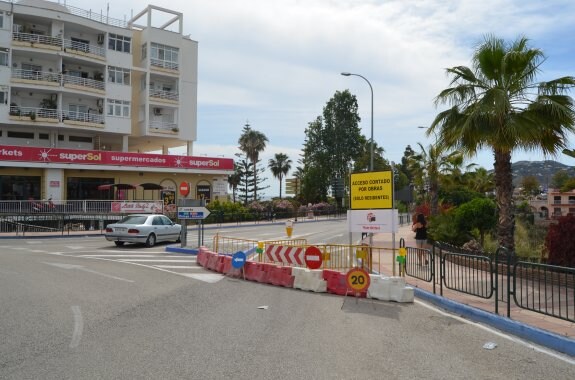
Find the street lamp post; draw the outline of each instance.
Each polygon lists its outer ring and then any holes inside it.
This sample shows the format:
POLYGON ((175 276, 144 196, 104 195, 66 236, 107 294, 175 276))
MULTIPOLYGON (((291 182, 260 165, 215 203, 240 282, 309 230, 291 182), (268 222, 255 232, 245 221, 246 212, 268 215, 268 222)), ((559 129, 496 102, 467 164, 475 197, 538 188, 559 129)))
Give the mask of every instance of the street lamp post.
POLYGON ((374 169, 374 128, 373 121, 374 123, 373 112, 373 88, 371 84, 368 79, 367 79, 363 76, 359 74, 352 73, 346 72, 342 72, 341 75, 346 76, 357 76, 361 78, 367 82, 370 88, 371 94, 371 128, 370 151, 370 162, 369 171, 373 171, 374 169))

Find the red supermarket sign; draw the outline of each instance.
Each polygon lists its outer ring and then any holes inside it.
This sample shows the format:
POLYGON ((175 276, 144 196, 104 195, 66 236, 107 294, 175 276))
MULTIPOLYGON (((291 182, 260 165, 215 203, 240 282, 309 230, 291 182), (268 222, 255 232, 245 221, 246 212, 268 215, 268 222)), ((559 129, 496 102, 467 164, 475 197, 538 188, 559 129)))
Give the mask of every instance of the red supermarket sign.
POLYGON ((69 149, 13 146, 8 146, 0 145, 0 161, 17 161, 47 163, 68 163, 92 165, 106 165, 136 167, 160 167, 190 169, 219 170, 234 170, 233 159, 219 158, 200 157, 180 155, 169 155, 134 153, 69 149))

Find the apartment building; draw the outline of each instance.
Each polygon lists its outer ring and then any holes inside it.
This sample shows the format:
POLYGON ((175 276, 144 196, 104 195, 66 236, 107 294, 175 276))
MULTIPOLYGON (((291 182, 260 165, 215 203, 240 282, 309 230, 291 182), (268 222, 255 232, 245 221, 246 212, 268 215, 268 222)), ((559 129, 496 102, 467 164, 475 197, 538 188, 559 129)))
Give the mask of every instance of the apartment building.
POLYGON ((153 195, 144 189, 170 189, 177 197, 214 199, 227 196, 227 176, 233 172, 233 158, 193 156, 193 144, 197 136, 197 83, 198 43, 183 34, 183 13, 150 5, 128 20, 115 19, 104 13, 81 9, 67 4, 40 0, 23 0, 16 2, 0 1, 0 200, 54 199, 61 200, 94 199, 142 199, 153 195), (181 146, 182 155, 169 155, 169 149, 181 146), (124 191, 134 185, 134 191, 124 191))
POLYGON ((550 214, 549 216, 554 219, 571 214, 575 214, 575 190, 567 192, 562 192, 558 189, 549 189, 547 197, 547 203, 548 201, 547 209, 550 214))

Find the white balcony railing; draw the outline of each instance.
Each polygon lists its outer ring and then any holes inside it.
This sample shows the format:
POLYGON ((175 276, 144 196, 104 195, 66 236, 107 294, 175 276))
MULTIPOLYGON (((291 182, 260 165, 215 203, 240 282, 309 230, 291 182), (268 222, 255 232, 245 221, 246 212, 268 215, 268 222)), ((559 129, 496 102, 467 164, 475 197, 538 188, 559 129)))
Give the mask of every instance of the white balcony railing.
POLYGON ((179 70, 179 64, 175 62, 170 62, 162 60, 154 59, 152 58, 150 61, 151 65, 154 66, 172 70, 179 70))
POLYGON ((55 83, 59 83, 60 79, 60 75, 56 73, 50 72, 46 72, 30 70, 16 69, 12 69, 12 78, 17 79, 38 81, 51 82, 55 83))
POLYGON ((100 124, 104 124, 104 115, 98 113, 88 112, 62 111, 54 109, 50 109, 33 107, 21 107, 12 105, 10 108, 9 115, 13 117, 26 118, 25 120, 38 121, 50 121, 52 120, 57 122, 61 121, 65 123, 68 121, 85 123, 100 124))
POLYGON ((55 46, 62 47, 62 38, 60 37, 47 36, 43 35, 17 32, 13 32, 12 38, 14 41, 27 42, 33 44, 37 43, 45 45, 55 46))
POLYGON ((72 85, 84 87, 91 88, 104 91, 105 89, 105 82, 97 80, 68 75, 63 75, 63 84, 65 88, 67 84, 68 85, 72 85))
POLYGON ((32 107, 25 107, 11 106, 9 112, 10 116, 23 117, 30 118, 30 120, 35 120, 38 118, 59 120, 59 114, 58 110, 52 109, 32 107))
POLYGON ((164 132, 177 132, 179 131, 178 126, 177 124, 173 122, 157 121, 150 121, 149 126, 151 131, 153 132, 154 130, 164 132))
POLYGON ((66 52, 73 54, 76 52, 80 53, 89 54, 95 55, 101 57, 106 57, 106 49, 96 45, 88 44, 83 43, 66 39, 64 42, 64 48, 66 52))
POLYGON ((62 111, 62 118, 63 122, 70 121, 86 123, 99 124, 104 124, 104 116, 98 113, 84 112, 66 111, 62 111))
POLYGON ((149 94, 150 97, 163 99, 167 100, 178 101, 179 99, 179 95, 177 92, 171 91, 166 91, 154 89, 150 89, 149 94))

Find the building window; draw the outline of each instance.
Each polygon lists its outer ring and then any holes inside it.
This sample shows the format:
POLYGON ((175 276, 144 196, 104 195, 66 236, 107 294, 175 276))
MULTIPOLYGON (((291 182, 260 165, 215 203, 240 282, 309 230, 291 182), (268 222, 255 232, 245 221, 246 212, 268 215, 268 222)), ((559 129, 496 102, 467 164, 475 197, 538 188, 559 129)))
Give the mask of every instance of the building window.
POLYGON ((49 134, 45 133, 39 133, 39 140, 49 140, 49 134))
POLYGON ((0 199, 7 200, 17 200, 40 199, 41 185, 41 176, 6 176, 2 175, 0 178, 0 199))
POLYGON ((8 104, 8 92, 6 86, 0 86, 0 104, 8 104))
POLYGON ((0 29, 3 29, 4 27, 4 12, 0 12, 0 29))
POLYGON ((68 200, 107 200, 114 199, 114 193, 110 190, 98 190, 98 186, 108 184, 114 184, 114 178, 94 178, 72 177, 68 177, 66 180, 66 196, 68 200))
POLYGON ((68 107, 68 116, 69 120, 80 121, 89 121, 88 107, 87 105, 75 104, 69 104, 68 107))
POLYGON ((178 69, 179 49, 177 48, 155 43, 151 43, 151 64, 153 65, 171 69, 178 69))
POLYGON ((142 60, 147 58, 147 44, 143 44, 141 50, 141 58, 142 60))
POLYGON ((112 116, 128 118, 130 117, 130 103, 131 102, 127 101, 108 99, 107 102, 108 106, 107 107, 107 115, 112 116))
POLYGON ((131 74, 129 69, 124 69, 124 68, 109 66, 108 71, 109 82, 114 83, 128 85, 130 85, 130 82, 131 74))
POLYGON ((75 142, 88 143, 92 143, 92 139, 91 137, 79 136, 69 136, 68 138, 69 142, 75 142))
POLYGON ((34 138, 34 133, 30 132, 10 131, 7 132, 7 137, 10 138, 30 139, 33 140, 34 138))
POLYGON ((9 50, 5 48, 1 48, 0 51, 0 66, 9 66, 9 50))
POLYGON ((109 34, 109 43, 108 47, 109 49, 121 52, 130 53, 131 51, 131 38, 129 37, 124 36, 115 34, 109 34))

